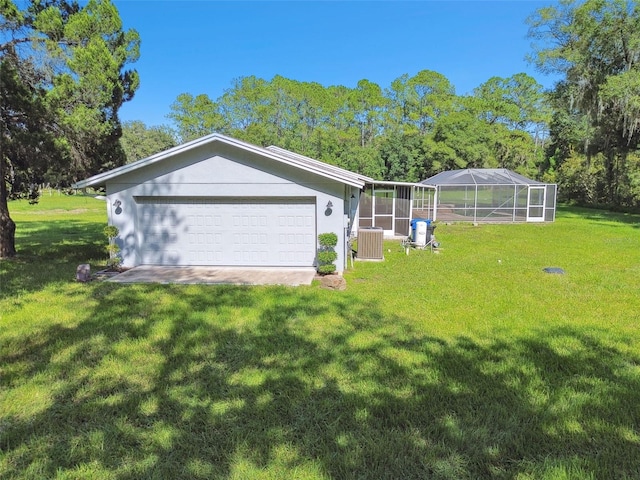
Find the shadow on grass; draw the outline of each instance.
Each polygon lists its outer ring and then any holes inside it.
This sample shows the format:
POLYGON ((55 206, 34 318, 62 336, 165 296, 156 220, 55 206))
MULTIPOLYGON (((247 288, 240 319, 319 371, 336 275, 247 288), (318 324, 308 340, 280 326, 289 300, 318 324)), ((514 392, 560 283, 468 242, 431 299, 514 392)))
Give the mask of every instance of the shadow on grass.
POLYGON ((18 225, 17 238, 17 257, 0 261, 0 299, 15 296, 21 293, 37 291, 52 283, 69 281, 75 278, 77 266, 81 263, 86 263, 94 259, 106 259, 107 255, 105 250, 106 240, 102 240, 102 230, 104 226, 98 223, 73 220, 58 221, 45 220, 24 222, 18 225))
MULTIPOLYGON (((542 332, 534 338, 476 339, 461 337, 449 342, 415 331, 409 318, 382 316, 376 304, 362 305, 348 294, 319 294, 314 289, 219 287, 137 286, 93 284, 86 287, 93 303, 74 327, 49 326, 14 339, 0 351, 0 365, 7 365, 8 375, 2 375, 2 388, 19 398, 31 389, 41 393, 31 414, 16 406, 13 414, 0 420, 0 477, 23 478, 88 475, 92 478, 372 478, 511 478, 524 473, 536 478, 556 474, 576 478, 636 478, 640 473, 640 379, 637 374, 638 360, 591 335, 569 327, 542 332), (40 392, 46 382, 47 394, 40 392)), ((87 292, 60 292, 81 299, 87 292)))

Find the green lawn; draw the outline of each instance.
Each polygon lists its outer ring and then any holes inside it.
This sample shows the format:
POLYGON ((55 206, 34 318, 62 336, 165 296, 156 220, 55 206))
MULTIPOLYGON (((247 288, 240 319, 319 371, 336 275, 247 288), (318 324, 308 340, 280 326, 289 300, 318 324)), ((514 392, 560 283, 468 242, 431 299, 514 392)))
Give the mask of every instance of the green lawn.
POLYGON ((442 245, 439 253, 413 250, 407 257, 398 243, 386 242, 384 263, 361 262, 345 274, 349 288, 341 293, 317 287, 267 287, 80 284, 73 281, 78 263, 105 264, 103 229, 106 220, 105 203, 89 198, 52 195, 35 206, 16 201, 9 205, 18 226, 18 258, 0 262, 0 478, 114 479, 245 478, 272 479, 475 479, 479 478, 530 479, 640 478, 640 217, 560 207, 554 224, 502 225, 438 225, 435 233, 442 245), (566 275, 549 275, 541 270, 549 265, 564 268, 566 275))

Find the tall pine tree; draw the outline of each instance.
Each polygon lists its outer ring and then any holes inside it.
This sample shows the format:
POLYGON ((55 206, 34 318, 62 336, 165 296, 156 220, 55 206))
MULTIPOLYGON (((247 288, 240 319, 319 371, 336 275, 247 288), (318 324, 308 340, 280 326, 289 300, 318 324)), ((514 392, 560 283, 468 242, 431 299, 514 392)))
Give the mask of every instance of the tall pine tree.
POLYGON ((47 179, 63 185, 124 163, 125 159, 119 144, 121 129, 118 112, 123 103, 132 98, 139 82, 137 72, 124 68, 138 59, 140 39, 135 30, 124 31, 117 9, 109 0, 90 0, 84 7, 66 0, 31 0, 23 10, 10 0, 0 0, 0 87, 3 93, 0 108, 0 131, 2 146, 0 157, 0 258, 15 255, 15 225, 9 214, 8 199, 27 195, 37 202, 37 185, 47 179))

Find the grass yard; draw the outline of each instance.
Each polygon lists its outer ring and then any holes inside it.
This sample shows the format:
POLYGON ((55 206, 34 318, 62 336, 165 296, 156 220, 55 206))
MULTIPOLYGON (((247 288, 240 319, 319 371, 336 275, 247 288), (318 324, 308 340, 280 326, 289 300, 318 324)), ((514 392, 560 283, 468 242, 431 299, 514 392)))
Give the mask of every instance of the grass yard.
POLYGON ((442 245, 439 254, 412 250, 407 257, 398 243, 386 242, 384 263, 361 262, 345 274, 349 287, 342 293, 317 287, 267 287, 80 284, 73 281, 78 263, 104 264, 105 203, 86 197, 67 197, 54 194, 35 206, 16 201, 9 205, 17 225, 18 258, 0 262, 0 478, 7 479, 412 479, 631 479, 640 477, 640 217, 560 207, 554 224, 482 225, 438 225, 435 233, 442 245), (567 275, 549 275, 541 270, 548 266, 562 267, 567 275))

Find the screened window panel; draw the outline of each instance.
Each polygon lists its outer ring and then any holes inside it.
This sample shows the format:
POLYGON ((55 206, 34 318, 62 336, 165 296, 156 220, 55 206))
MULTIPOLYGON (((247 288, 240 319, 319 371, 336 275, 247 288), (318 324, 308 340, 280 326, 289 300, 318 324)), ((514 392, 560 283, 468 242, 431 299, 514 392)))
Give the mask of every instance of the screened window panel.
POLYGON ((372 217, 372 204, 371 189, 367 188, 361 193, 360 198, 360 217, 368 218, 372 217))
POLYGON ((513 209, 479 209, 478 214, 478 219, 484 219, 488 221, 497 222, 505 221, 506 222, 511 222, 513 219, 513 209))
POLYGON ((543 205, 544 199, 544 191, 543 189, 533 188, 534 189, 530 189, 530 204, 533 205, 543 205))
POLYGON ((542 207, 530 207, 529 212, 530 217, 542 217, 544 212, 542 207))
POLYGON ((548 185, 546 191, 546 204, 547 208, 555 208, 556 189, 556 185, 548 185))
POLYGON ((423 209, 413 208, 411 218, 416 219, 416 218, 429 219, 433 218, 433 209, 431 208, 425 208, 423 209))
POLYGON ((395 234, 398 235, 404 235, 404 234, 408 235, 409 233, 410 222, 409 219, 396 219, 395 224, 395 234))
POLYGON ((457 206, 460 202, 459 200, 464 193, 464 190, 462 190, 457 186, 444 186, 440 188, 438 201, 439 205, 445 204, 451 206, 457 206))
POLYGON ((528 187, 526 186, 520 186, 518 187, 517 188, 517 207, 519 207, 526 208, 526 207, 528 203, 528 187))
POLYGON ((513 186, 500 186, 494 188, 493 191, 492 206, 504 209, 504 208, 511 209, 513 208, 515 202, 515 198, 516 190, 513 186))
POLYGON ((360 217, 359 222, 359 226, 362 227, 372 227, 372 218, 364 218, 360 217))
POLYGON ((396 196, 395 213, 396 217, 403 218, 407 218, 410 216, 411 208, 411 187, 399 186, 396 189, 396 196))
POLYGON ((380 216, 376 215, 375 220, 375 227, 380 227, 384 229, 385 230, 391 230, 392 228, 392 216, 380 216))
POLYGON ((554 221, 555 217, 555 210, 551 208, 547 208, 546 210, 545 208, 545 221, 550 222, 554 221))
POLYGON ((393 212, 393 197, 394 193, 393 190, 374 190, 375 203, 374 207, 375 209, 375 215, 391 215, 393 212))

